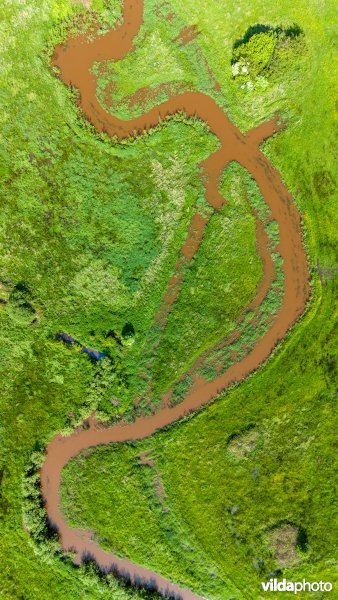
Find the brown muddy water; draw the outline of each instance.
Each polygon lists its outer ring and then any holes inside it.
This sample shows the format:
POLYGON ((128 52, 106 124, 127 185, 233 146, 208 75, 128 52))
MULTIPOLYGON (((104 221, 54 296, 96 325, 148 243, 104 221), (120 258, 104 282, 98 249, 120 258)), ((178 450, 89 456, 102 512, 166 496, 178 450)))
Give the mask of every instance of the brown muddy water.
MULTIPOLYGON (((136 136, 145 130, 156 126, 168 116, 181 112, 190 117, 196 116, 205 122, 219 140, 220 148, 201 164, 201 174, 207 201, 217 211, 225 201, 218 190, 220 176, 229 162, 236 161, 246 169, 255 180, 279 227, 280 241, 277 249, 283 259, 284 285, 283 303, 268 331, 258 340, 253 350, 210 382, 196 375, 193 385, 182 402, 174 407, 165 402, 155 415, 137 418, 133 423, 121 423, 108 427, 100 427, 93 416, 89 421, 89 427, 77 429, 68 438, 58 434, 49 443, 41 473, 41 488, 49 520, 58 530, 63 550, 75 552, 75 562, 80 563, 86 557, 91 556, 103 571, 114 570, 129 577, 132 583, 154 584, 162 595, 171 594, 184 600, 202 600, 200 596, 171 582, 160 575, 126 559, 120 559, 112 552, 106 552, 93 540, 90 532, 69 527, 62 513, 60 497, 61 473, 68 462, 82 451, 93 446, 143 439, 206 405, 233 383, 239 382, 257 369, 270 355, 273 349, 303 312, 309 293, 309 279, 306 257, 302 244, 300 215, 278 172, 273 168, 259 148, 260 142, 282 128, 275 120, 268 121, 244 135, 231 123, 221 107, 210 97, 198 92, 183 92, 172 97, 136 118, 126 121, 107 113, 99 104, 96 97, 96 77, 90 70, 96 61, 120 60, 133 49, 133 41, 143 23, 143 0, 129 1, 124 4, 122 26, 90 41, 85 35, 69 38, 65 44, 56 48, 52 64, 60 69, 60 76, 65 84, 73 86, 80 91, 80 106, 84 114, 99 132, 103 131, 121 140, 127 137, 136 136)), ((174 274, 169 282, 168 290, 159 313, 164 322, 170 306, 177 296, 182 278, 181 267, 184 261, 190 261, 196 252, 201 241, 206 221, 201 215, 196 214, 193 219, 174 274)), ((265 274, 250 307, 258 306, 267 293, 273 277, 273 264, 267 246, 266 235, 262 226, 257 224, 258 244, 265 274)))

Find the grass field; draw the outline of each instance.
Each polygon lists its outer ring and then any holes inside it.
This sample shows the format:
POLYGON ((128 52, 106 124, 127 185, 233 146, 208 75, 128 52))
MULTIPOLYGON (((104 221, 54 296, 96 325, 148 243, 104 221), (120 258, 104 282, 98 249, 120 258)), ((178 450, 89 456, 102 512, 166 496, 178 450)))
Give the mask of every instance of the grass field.
MULTIPOLYGON (((256 251, 252 203, 264 214, 264 208, 242 172, 231 167, 223 174, 222 189, 228 202, 218 214, 212 214, 200 248, 187 274, 163 336, 152 324, 194 211, 207 209, 197 167, 218 145, 203 123, 176 118, 137 140, 116 144, 94 131, 78 112, 72 93, 51 73, 49 62, 52 49, 76 24, 82 3, 69 0, 8 0, 0 6, 1 152, 0 275, 0 425, 1 445, 0 456, 0 597, 6 599, 151 598, 146 592, 128 590, 112 578, 100 579, 91 564, 77 569, 57 551, 58 543, 45 530, 44 513, 39 505, 38 469, 44 447, 56 432, 71 430, 95 408, 105 421, 132 415, 134 398, 143 398, 148 389, 144 369, 154 381, 153 400, 189 367, 194 357, 228 332, 255 292, 263 267, 256 251), (83 344, 108 354, 100 365, 54 338, 58 331, 68 332, 83 344), (134 344, 118 343, 127 324, 134 326, 134 344), (147 367, 149 342, 159 341, 153 363, 147 367)), ((312 282, 312 296, 307 312, 261 370, 198 414, 142 443, 99 448, 70 462, 64 473, 63 506, 71 524, 92 528, 102 545, 214 600, 260 598, 260 582, 280 568, 289 580, 334 581, 333 481, 334 473, 333 432, 335 394, 334 291, 336 229, 333 138, 335 90, 333 44, 334 2, 263 1, 145 0, 145 22, 137 39, 136 51, 120 63, 103 66, 97 97, 124 118, 132 115, 127 99, 140 88, 151 86, 155 93, 145 101, 150 106, 166 98, 171 82, 178 89, 197 89, 213 96, 243 133, 279 112, 288 127, 263 145, 264 152, 280 171, 301 212, 312 282), (293 39, 276 32, 264 63, 255 62, 259 49, 246 58, 242 45, 236 55, 233 46, 256 23, 285 31, 296 24, 302 32, 293 39), (173 40, 186 25, 196 25, 198 36, 183 47, 173 40), (277 537, 287 523, 298 533, 298 546, 277 537), (154 466, 140 465, 139 454, 150 449, 154 466), (237 75, 235 64, 248 60, 248 72, 237 75), (280 558, 280 545, 287 555, 280 558)), ((120 14, 119 2, 92 0, 105 30, 120 14)), ((274 311, 280 299, 276 293, 264 312, 274 311)))

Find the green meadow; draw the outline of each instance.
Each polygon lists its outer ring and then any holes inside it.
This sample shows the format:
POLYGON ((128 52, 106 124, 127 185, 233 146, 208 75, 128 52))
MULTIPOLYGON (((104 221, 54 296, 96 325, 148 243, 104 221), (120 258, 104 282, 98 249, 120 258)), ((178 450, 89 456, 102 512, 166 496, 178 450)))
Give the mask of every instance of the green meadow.
MULTIPOLYGON (((0 234, 0 598, 7 600, 157 599, 156 595, 101 575, 91 562, 78 568, 60 550, 57 537, 47 526, 39 489, 39 471, 47 444, 57 432, 70 432, 94 411, 107 423, 133 418, 135 398, 145 412, 157 406, 162 393, 185 374, 197 356, 231 331, 254 294, 262 275, 262 262, 257 252, 254 210, 258 211, 272 244, 279 234, 252 180, 234 163, 224 173, 219 187, 228 202, 216 213, 206 203, 198 165, 219 147, 217 140, 199 120, 177 115, 141 136, 118 143, 93 129, 77 109, 75 92, 65 87, 49 67, 53 48, 69 34, 99 21, 102 34, 121 17, 121 4, 116 0, 92 0, 90 13, 76 0, 4 0, 0 7, 0 173, 1 189, 0 234), (199 250, 188 268, 164 331, 159 330, 155 318, 195 211, 210 217, 199 250), (107 355, 100 363, 56 339, 57 332, 66 332, 84 345, 107 355)), ((144 111, 144 105, 129 102, 139 89, 150 88, 146 108, 166 100, 170 91, 197 90, 211 95, 243 133, 278 113, 287 127, 263 144, 263 151, 280 172, 301 213, 311 281, 311 296, 306 312, 258 372, 226 392, 204 410, 140 443, 99 447, 75 458, 65 468, 62 485, 62 508, 71 525, 90 529, 102 547, 152 569, 211 600, 263 598, 261 582, 275 576, 290 580, 335 581, 335 546, 334 511, 335 327, 336 223, 334 152, 335 97, 334 42, 335 5, 333 1, 211 0, 145 0, 144 23, 135 41, 135 51, 118 63, 96 64, 99 102, 114 114, 127 119, 144 111), (198 35, 184 46, 176 39, 182 28, 194 25, 198 35), (149 450, 154 466, 141 465, 140 454, 149 450)), ((259 331, 243 323, 243 343, 250 346, 280 304, 281 269, 277 270, 274 292, 263 307, 259 331)), ((178 402, 190 382, 184 380, 175 393, 178 402)), ((315 600, 326 596, 312 593, 315 600)))

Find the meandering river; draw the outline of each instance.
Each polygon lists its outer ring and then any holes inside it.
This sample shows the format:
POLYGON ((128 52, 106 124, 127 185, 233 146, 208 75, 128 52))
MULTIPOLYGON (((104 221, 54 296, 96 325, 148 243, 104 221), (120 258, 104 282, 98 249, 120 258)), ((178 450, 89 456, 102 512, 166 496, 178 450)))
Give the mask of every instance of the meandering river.
MULTIPOLYGON (((57 528, 64 551, 75 551, 75 561, 80 563, 85 556, 91 556, 103 571, 114 569, 122 574, 127 573, 132 582, 155 586, 162 595, 168 594, 184 600, 196 600, 202 598, 152 571, 125 559, 120 559, 112 552, 106 552, 92 540, 89 532, 69 527, 61 510, 60 489, 62 470, 71 459, 87 448, 103 444, 118 443, 145 438, 207 404, 231 384, 243 380, 267 359, 276 345, 285 335, 302 313, 309 295, 309 275, 302 240, 300 215, 278 172, 274 169, 259 148, 261 142, 281 128, 275 120, 269 121, 244 135, 232 124, 223 110, 210 96, 197 92, 185 92, 172 97, 137 118, 126 121, 107 113, 99 104, 96 97, 96 77, 91 70, 93 62, 124 58, 133 48, 133 41, 143 22, 143 0, 124 2, 122 26, 90 40, 83 34, 68 39, 66 43, 56 48, 52 64, 60 69, 60 76, 65 84, 75 86, 80 92, 80 108, 95 128, 119 139, 140 134, 146 129, 154 127, 174 113, 182 112, 189 117, 196 116, 205 122, 219 140, 220 148, 201 164, 201 174, 207 201, 217 211, 225 201, 218 190, 220 176, 229 162, 236 161, 246 169, 255 180, 279 227, 278 251, 283 259, 284 292, 282 305, 270 327, 249 353, 210 382, 198 377, 181 403, 174 406, 164 403, 155 415, 137 418, 133 423, 119 423, 109 427, 102 427, 91 417, 88 429, 79 428, 69 436, 56 435, 47 446, 46 458, 41 471, 41 487, 49 520, 57 528)), ((195 214, 187 239, 182 248, 175 275, 169 281, 168 290, 159 313, 163 317, 168 311, 178 292, 182 276, 180 266, 184 258, 189 261, 196 252, 203 235, 205 220, 201 215, 195 214)), ((264 271, 264 276, 253 302, 260 303, 271 283, 273 267, 266 245, 259 245, 264 271)), ((263 244, 264 231, 258 222, 257 231, 263 244)))

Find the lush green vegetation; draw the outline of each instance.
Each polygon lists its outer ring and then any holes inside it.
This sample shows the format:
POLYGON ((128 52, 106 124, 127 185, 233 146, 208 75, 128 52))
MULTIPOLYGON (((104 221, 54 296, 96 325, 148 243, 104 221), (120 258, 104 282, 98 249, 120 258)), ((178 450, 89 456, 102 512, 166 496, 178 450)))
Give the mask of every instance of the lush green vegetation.
MULTIPOLYGON (((47 530, 39 502, 38 471, 43 448, 56 431, 71 429, 95 408, 105 420, 132 413, 133 400, 147 395, 149 378, 156 376, 157 394, 186 370, 193 356, 227 332, 254 293, 261 274, 261 262, 256 253, 254 221, 243 190, 252 184, 240 170, 228 169, 221 187, 229 202, 219 214, 212 214, 200 250, 189 269, 163 338, 152 324, 194 211, 206 209, 197 165, 218 146, 202 123, 177 117, 136 141, 114 144, 94 132, 77 111, 73 93, 50 73, 49 58, 53 48, 72 29, 89 25, 74 18, 84 8, 73 0, 7 0, 0 5, 1 51, 1 120, 0 309, 0 442, 0 596, 6 599, 150 598, 148 593, 129 590, 111 578, 101 579, 90 564, 79 569, 54 551, 59 547, 52 532, 47 530), (55 340, 57 331, 65 331, 86 345, 108 354, 98 365, 80 352, 55 340), (148 368, 146 349, 159 339, 158 354, 148 368), (132 324, 134 335, 128 337, 128 324, 132 324), (209 294, 208 282, 219 294, 209 294)), ((141 87, 152 86, 146 107, 164 99, 170 90, 160 84, 174 84, 174 89, 196 89, 211 94, 243 132, 278 112, 289 122, 286 130, 267 142, 263 149, 282 174, 302 212, 313 285, 312 299, 306 315, 260 371, 199 414, 141 444, 101 448, 73 461, 65 471, 63 490, 64 508, 72 524, 93 528, 103 545, 215 599, 259 598, 261 580, 280 567, 289 579, 333 580, 334 534, 332 519, 334 359, 333 319, 335 250, 333 143, 334 75, 332 55, 334 2, 284 0, 283 5, 267 0, 218 2, 207 0, 145 0, 145 23, 139 35, 135 53, 117 65, 108 64, 100 76, 98 97, 105 103, 110 82, 110 110, 128 118, 132 111, 127 99, 141 87), (303 540, 295 550, 299 560, 281 568, 274 556, 273 532, 287 522, 297 528, 303 540), (185 25, 197 25, 197 39, 183 46, 173 41, 185 25), (139 453, 152 449, 154 468, 139 465, 139 453), (248 452, 233 452, 233 436, 249 447, 248 452), (235 71, 238 63, 249 68, 246 73, 235 71), (251 444, 246 430, 256 431, 251 444), (296 26, 297 35, 286 34, 296 26)), ((99 11, 103 32, 121 14, 119 1, 92 0, 93 9, 99 11)), ((280 300, 277 280, 275 295, 267 299, 260 325, 280 300)), ((252 186, 248 198, 264 217, 264 209, 252 186)), ((247 321, 243 327, 244 342, 249 344, 255 334, 247 321)), ((267 228, 271 241, 279 239, 273 222, 267 228)), ((175 391, 178 402, 187 382, 175 391)))
MULTIPOLYGON (((334 407, 334 390, 331 379, 334 344, 329 340, 330 330, 326 331, 308 315, 288 342, 288 346, 257 375, 227 395, 231 402, 219 401, 202 413, 140 445, 128 449, 116 448, 99 448, 88 457, 74 460, 65 471, 64 505, 71 522, 93 528, 105 547, 113 547, 137 561, 141 558, 154 568, 185 582, 194 581, 194 588, 209 597, 235 598, 258 597, 261 581, 281 566, 274 559, 268 536, 272 528, 284 522, 290 522, 306 531, 307 545, 297 552, 300 561, 284 570, 289 580, 333 580, 333 562, 336 532, 332 528, 332 510, 334 495, 332 487, 333 431, 331 427, 334 407), (234 434, 241 434, 254 425, 258 435, 253 450, 244 457, 234 455, 229 448, 229 441, 234 434), (151 448, 156 468, 161 475, 166 495, 164 503, 168 513, 157 498, 154 471, 138 465, 138 453, 151 448), (174 561, 177 553, 181 556, 177 538, 179 534, 187 547, 185 558, 192 559, 188 568, 183 559, 174 561), (318 344, 325 346, 325 355, 317 358, 316 370, 313 367, 313 356, 317 354, 318 344), (200 561, 202 551, 206 557, 204 563, 210 575, 205 577, 200 561), (302 339, 302 332, 312 324, 313 334, 302 339), (135 532, 135 516, 139 535, 130 535, 129 526, 135 532), (156 527, 152 527, 150 516, 157 519, 156 527), (122 493, 130 486, 136 493, 122 493), (142 501, 137 489, 143 488, 142 501), (289 375, 281 368, 284 363, 289 375), (267 378, 269 382, 269 390, 264 382, 267 378)), ((331 311, 330 300, 319 309, 327 319, 331 311)))

